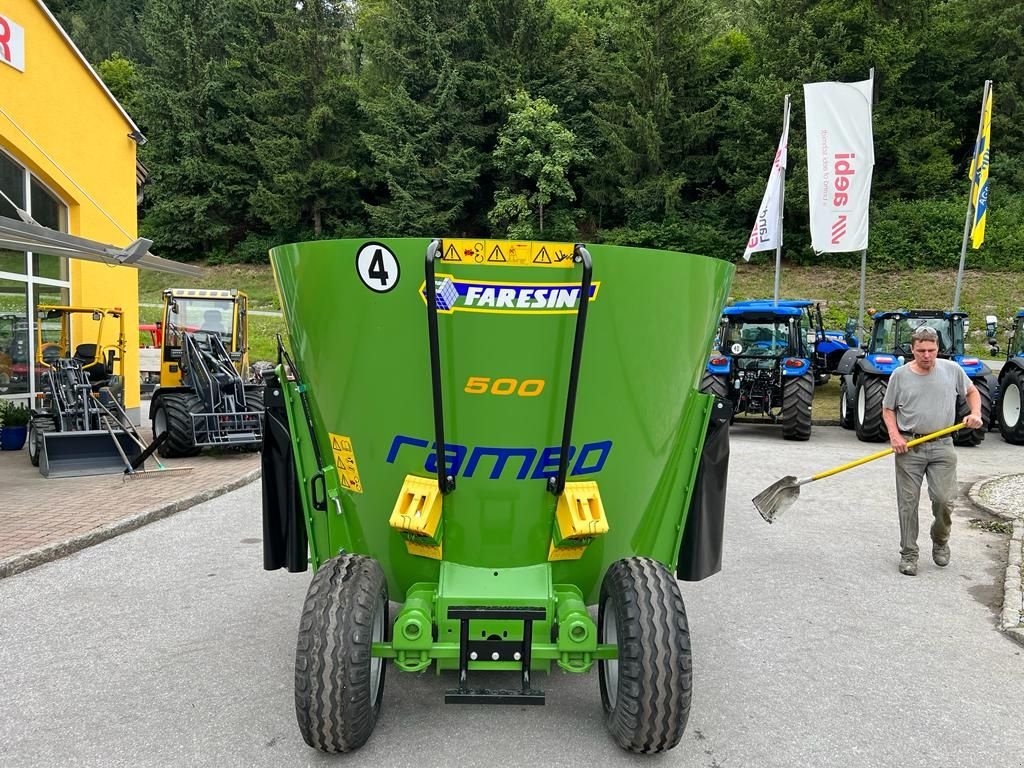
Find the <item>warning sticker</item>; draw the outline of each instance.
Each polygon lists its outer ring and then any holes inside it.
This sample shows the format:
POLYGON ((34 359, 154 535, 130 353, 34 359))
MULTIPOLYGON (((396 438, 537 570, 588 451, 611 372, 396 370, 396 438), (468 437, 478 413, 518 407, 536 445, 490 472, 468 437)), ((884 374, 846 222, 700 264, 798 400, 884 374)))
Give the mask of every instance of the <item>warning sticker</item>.
POLYGON ((496 266, 573 268, 574 245, 570 243, 460 239, 443 239, 442 261, 446 263, 478 264, 496 266))
POLYGON ((351 439, 346 436, 329 433, 334 460, 342 487, 356 493, 363 493, 351 439))

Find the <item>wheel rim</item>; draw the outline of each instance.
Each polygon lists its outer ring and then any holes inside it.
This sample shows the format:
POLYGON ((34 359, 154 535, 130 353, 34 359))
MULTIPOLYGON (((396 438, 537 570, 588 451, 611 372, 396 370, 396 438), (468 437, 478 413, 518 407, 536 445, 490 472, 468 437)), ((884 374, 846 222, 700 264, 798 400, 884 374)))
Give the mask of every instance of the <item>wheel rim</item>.
POLYGON ((845 422, 848 417, 847 387, 841 385, 840 396, 840 419, 845 422))
MULTIPOLYGON (((603 643, 618 645, 617 638, 617 617, 613 600, 609 597, 605 601, 601 628, 602 632, 603 643)), ((603 661, 606 693, 609 709, 614 709, 617 701, 618 685, 618 659, 610 659, 603 661)))
POLYGON ((857 399, 857 414, 858 420, 862 425, 864 422, 866 407, 866 398, 864 388, 862 385, 858 390, 857 399))
POLYGON ((1021 410, 1021 394, 1019 386, 1015 384, 1008 384, 1004 393, 1001 417, 1002 421, 1008 428, 1012 428, 1016 427, 1020 420, 1021 410))
MULTIPOLYGON (((371 656, 370 663, 370 684, 371 702, 375 707, 379 699, 384 659, 380 657, 371 656)), ((371 643, 382 643, 384 639, 384 616, 386 612, 386 599, 381 595, 374 614, 371 637, 371 643)))
POLYGON ((165 411, 163 407, 159 406, 156 410, 153 417, 153 425, 154 439, 167 430, 167 420, 165 411))

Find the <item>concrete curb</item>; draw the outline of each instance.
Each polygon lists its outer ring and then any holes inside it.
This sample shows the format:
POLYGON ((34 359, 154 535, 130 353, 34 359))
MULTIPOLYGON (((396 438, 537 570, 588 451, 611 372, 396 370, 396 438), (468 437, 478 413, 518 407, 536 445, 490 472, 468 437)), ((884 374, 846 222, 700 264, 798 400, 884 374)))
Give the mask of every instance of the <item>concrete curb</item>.
POLYGON ((254 481, 262 475, 258 467, 221 486, 190 495, 103 526, 61 542, 51 544, 0 560, 0 579, 5 578, 92 546, 237 489, 254 481))
POLYGON ((1004 579, 1004 599, 999 628, 1024 646, 1024 583, 1022 579, 1022 563, 1024 563, 1024 518, 1001 509, 994 508, 981 499, 981 488, 988 484, 998 482, 1004 478, 994 478, 974 483, 968 492, 971 502, 979 509, 1003 520, 1012 521, 1011 537, 1008 543, 1008 562, 1004 579))

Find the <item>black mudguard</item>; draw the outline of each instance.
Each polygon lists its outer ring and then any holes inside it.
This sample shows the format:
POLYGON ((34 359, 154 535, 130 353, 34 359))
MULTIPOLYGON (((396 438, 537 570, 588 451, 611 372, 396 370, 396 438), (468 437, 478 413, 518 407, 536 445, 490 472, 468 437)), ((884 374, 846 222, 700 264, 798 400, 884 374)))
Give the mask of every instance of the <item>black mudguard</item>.
POLYGON ((724 522, 729 456, 729 426, 732 415, 732 406, 729 401, 716 398, 705 437, 694 488, 681 542, 676 577, 685 581, 699 581, 721 571, 724 530, 724 522))
POLYGON ((265 421, 262 460, 263 536, 264 570, 286 568, 290 572, 306 571, 308 567, 307 535, 298 478, 295 467, 292 444, 282 388, 275 374, 267 373, 264 379, 265 421))

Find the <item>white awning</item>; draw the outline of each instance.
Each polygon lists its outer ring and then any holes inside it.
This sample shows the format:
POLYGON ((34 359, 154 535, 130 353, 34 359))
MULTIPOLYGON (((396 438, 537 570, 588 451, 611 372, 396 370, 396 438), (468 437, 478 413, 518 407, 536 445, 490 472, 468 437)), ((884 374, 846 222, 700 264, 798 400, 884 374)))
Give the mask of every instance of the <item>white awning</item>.
POLYGON ((148 252, 153 242, 142 237, 123 248, 60 232, 43 226, 33 221, 27 222, 0 216, 0 249, 31 252, 85 260, 116 266, 126 266, 188 276, 199 277, 203 275, 202 268, 158 257, 148 252))

